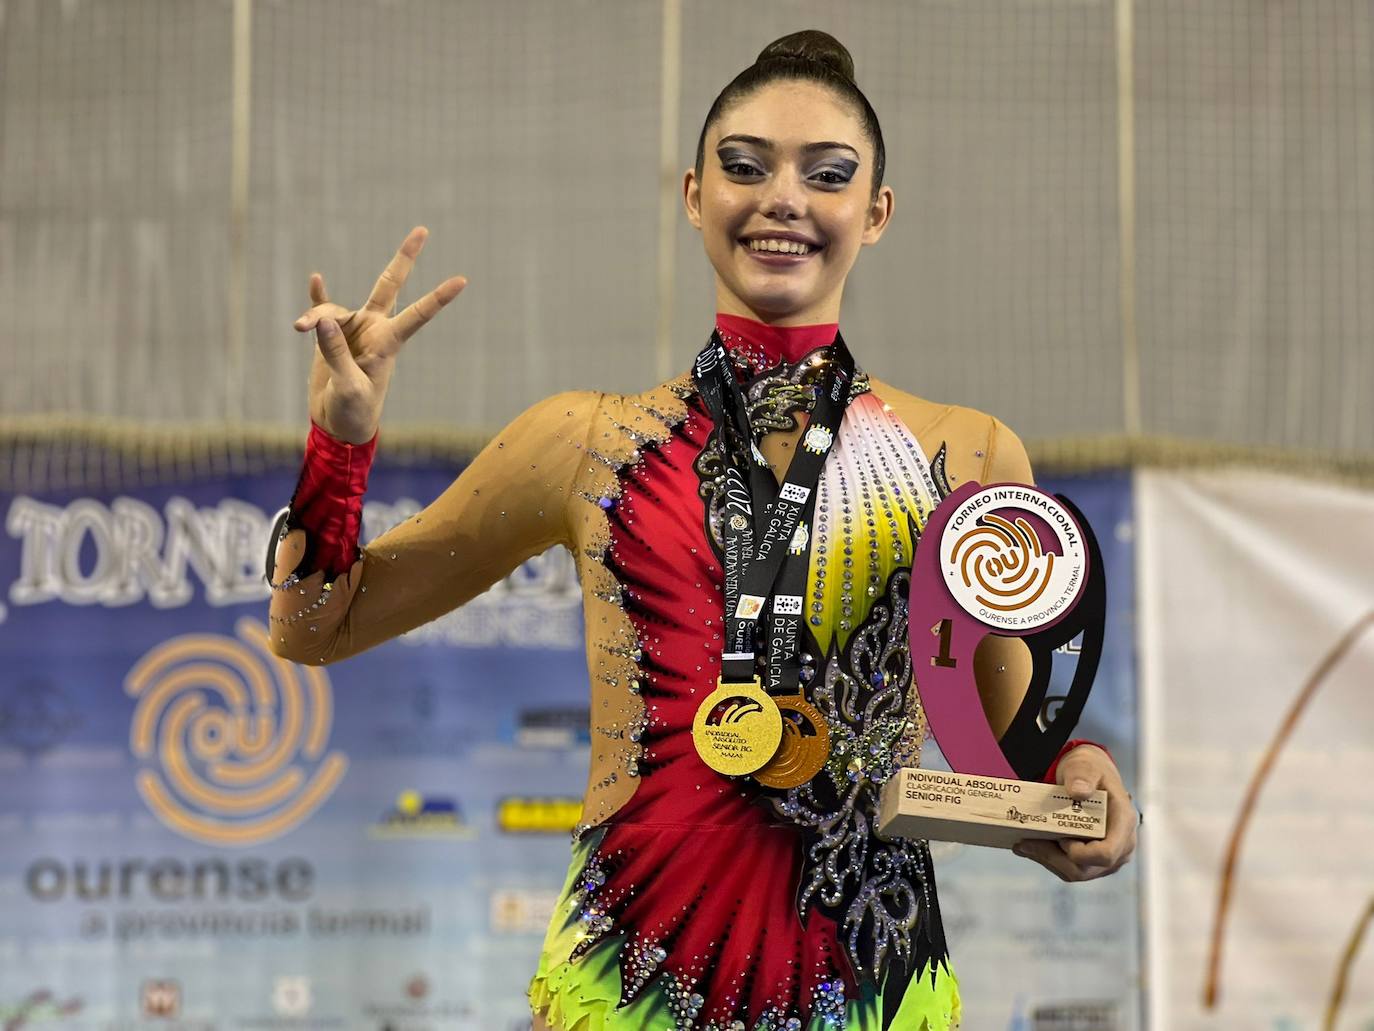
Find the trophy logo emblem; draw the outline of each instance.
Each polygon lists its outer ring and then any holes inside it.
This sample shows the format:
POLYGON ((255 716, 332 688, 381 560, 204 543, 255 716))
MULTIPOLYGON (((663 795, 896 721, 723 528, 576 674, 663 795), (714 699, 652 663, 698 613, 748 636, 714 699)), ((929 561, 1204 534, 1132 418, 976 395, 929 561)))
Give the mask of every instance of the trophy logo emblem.
POLYGON ((1043 492, 1022 488, 995 487, 976 492, 957 506, 940 538, 940 557, 949 593, 965 612, 989 626, 1035 628, 1047 625, 1072 608, 1086 582, 1087 556, 1082 532, 1059 500, 1043 492), (990 509, 1000 503, 1003 509, 990 509))

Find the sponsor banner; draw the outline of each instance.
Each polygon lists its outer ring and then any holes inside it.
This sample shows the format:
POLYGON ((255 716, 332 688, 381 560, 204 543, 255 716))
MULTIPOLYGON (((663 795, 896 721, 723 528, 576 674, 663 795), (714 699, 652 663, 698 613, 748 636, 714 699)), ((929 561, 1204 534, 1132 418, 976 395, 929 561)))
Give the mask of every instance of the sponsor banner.
MULTIPOLYGON (((586 671, 579 587, 570 557, 559 549, 532 560, 465 608, 341 664, 310 670, 277 660, 265 646, 268 591, 260 578, 271 516, 291 494, 296 468, 228 482, 180 484, 114 494, 0 495, 6 525, 0 544, 0 1012, 5 1021, 70 1028, 527 1028, 525 992, 564 873, 589 757, 586 671)), ((966 989, 967 1026, 1135 1027, 1135 872, 1094 886, 1064 886, 1021 859, 977 849, 945 849, 938 869, 957 970, 966 989)), ((1129 484, 1123 476, 1063 484, 1096 527, 1105 549, 1113 614, 1103 672, 1081 729, 1111 746, 1130 777, 1134 763, 1129 484)), ((452 482, 452 469, 377 467, 365 511, 365 539, 411 516, 452 482)))
MULTIPOLYGON (((588 761, 588 719, 580 594, 570 556, 560 549, 530 561, 485 595, 452 614, 339 665, 311 669, 280 661, 266 648, 267 589, 261 577, 271 517, 291 495, 296 469, 228 483, 198 483, 112 494, 1 495, 0 581, 0 1020, 7 1026, 237 1028, 505 1028, 529 1022, 524 993, 566 863, 588 761)), ((452 470, 376 468, 364 516, 367 539, 413 514, 450 484, 452 470)))
POLYGON ((1146 803, 1152 968, 1150 1008, 1161 1028, 1374 1028, 1374 947, 1369 940, 1374 901, 1374 804, 1374 533, 1374 492, 1249 471, 1233 470, 1139 476, 1142 597, 1142 712, 1151 742, 1146 803))

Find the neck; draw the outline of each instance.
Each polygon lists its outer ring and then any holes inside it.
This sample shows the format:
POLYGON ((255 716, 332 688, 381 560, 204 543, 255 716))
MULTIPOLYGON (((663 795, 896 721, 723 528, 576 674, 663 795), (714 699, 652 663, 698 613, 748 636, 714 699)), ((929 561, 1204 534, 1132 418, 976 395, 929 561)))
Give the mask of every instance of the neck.
POLYGON ((772 312, 748 304, 727 287, 717 274, 716 281, 716 312, 745 317, 773 325, 805 325, 836 322, 840 319, 842 292, 837 289, 826 295, 812 298, 810 302, 782 313, 772 312))
POLYGON ((790 326, 771 325, 745 316, 716 312, 716 327, 727 350, 754 365, 771 366, 784 363, 795 364, 810 352, 833 343, 838 327, 837 322, 790 326))

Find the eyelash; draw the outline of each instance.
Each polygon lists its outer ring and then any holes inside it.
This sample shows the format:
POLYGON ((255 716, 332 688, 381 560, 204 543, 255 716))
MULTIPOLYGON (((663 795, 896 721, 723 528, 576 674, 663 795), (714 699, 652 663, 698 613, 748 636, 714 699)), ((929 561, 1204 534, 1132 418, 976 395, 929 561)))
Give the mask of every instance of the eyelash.
MULTIPOLYGON (((843 185, 849 182, 848 178, 843 177, 843 173, 833 169, 822 169, 817 175, 830 174, 841 178, 833 180, 821 180, 828 185, 843 185)), ((758 170, 744 162, 735 161, 722 166, 725 171, 738 175, 742 173, 732 171, 733 169, 742 168, 749 169, 752 173, 758 170)))

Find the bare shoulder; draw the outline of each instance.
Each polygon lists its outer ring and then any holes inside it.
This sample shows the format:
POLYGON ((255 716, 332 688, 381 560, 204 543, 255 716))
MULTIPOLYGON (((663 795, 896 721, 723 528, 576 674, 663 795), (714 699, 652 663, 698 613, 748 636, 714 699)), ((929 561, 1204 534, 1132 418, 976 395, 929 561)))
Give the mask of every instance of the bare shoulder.
POLYGON ((928 457, 932 458, 944 447, 947 472, 955 485, 974 479, 980 482, 1033 482, 1030 464, 1023 444, 1015 432, 993 415, 971 407, 932 401, 900 389, 882 380, 870 378, 872 393, 890 408, 915 437, 928 457))

